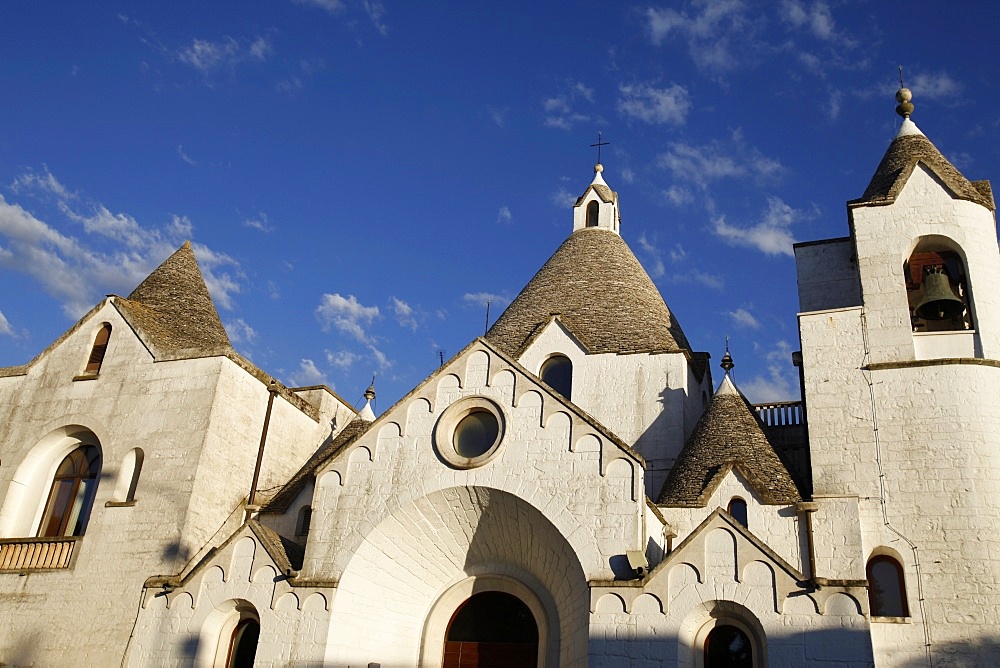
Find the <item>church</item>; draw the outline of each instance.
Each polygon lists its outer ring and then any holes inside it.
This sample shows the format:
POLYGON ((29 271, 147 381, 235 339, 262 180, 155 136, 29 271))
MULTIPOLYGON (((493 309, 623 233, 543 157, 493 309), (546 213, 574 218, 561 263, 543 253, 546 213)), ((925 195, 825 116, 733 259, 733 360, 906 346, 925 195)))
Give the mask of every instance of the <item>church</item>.
POLYGON ((567 237, 490 328, 378 417, 368 404, 359 412, 325 386, 288 388, 233 349, 187 243, 126 296, 109 295, 29 363, 0 370, 0 666, 707 666, 982 666, 1000 663, 1000 314, 1000 269, 994 199, 989 181, 968 181, 912 121, 911 93, 901 88, 896 97, 902 122, 862 195, 847 202, 846 236, 795 244, 802 401, 754 406, 733 382, 729 352, 717 363, 695 348, 620 233, 619 197, 600 163, 566 219, 567 237))

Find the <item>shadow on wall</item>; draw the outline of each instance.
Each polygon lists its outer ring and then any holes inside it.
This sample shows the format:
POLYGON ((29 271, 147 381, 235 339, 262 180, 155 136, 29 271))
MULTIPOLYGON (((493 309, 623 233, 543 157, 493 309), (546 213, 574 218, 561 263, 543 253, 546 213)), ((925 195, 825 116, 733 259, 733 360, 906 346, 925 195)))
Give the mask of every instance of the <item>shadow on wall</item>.
POLYGON ((36 648, 42 644, 40 633, 35 632, 20 639, 12 644, 9 648, 5 648, 0 654, 0 666, 30 666, 37 665, 37 659, 34 658, 36 653, 36 648))
POLYGON ((634 441, 633 448, 647 460, 647 468, 645 492, 653 501, 658 496, 669 467, 657 471, 651 475, 653 466, 664 456, 673 462, 679 454, 687 438, 686 429, 695 425, 686 425, 684 406, 686 394, 683 389, 665 388, 658 393, 658 402, 662 407, 661 411, 645 431, 634 441), (669 451, 664 450, 665 436, 671 429, 679 431, 679 445, 676 451, 669 451), (676 424, 677 416, 680 416, 680 424, 676 424))

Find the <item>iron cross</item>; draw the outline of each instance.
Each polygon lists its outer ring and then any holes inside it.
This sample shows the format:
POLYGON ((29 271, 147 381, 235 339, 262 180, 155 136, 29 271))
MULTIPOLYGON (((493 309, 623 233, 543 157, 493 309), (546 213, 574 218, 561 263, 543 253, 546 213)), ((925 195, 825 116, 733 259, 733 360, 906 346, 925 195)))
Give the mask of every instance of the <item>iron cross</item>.
POLYGON ((608 142, 602 142, 602 133, 603 132, 599 131, 598 136, 598 142, 589 146, 598 148, 598 163, 601 164, 601 147, 611 144, 608 142))

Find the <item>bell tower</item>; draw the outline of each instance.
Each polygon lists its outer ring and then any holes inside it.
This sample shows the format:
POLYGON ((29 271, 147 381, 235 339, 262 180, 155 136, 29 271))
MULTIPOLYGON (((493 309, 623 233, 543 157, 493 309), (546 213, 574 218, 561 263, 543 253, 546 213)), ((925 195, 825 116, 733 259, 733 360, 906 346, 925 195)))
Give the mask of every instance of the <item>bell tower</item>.
POLYGON ((603 165, 599 163, 594 166, 595 177, 586 190, 577 200, 574 206, 574 232, 586 228, 597 228, 610 230, 620 235, 620 217, 617 192, 611 190, 602 177, 603 165))

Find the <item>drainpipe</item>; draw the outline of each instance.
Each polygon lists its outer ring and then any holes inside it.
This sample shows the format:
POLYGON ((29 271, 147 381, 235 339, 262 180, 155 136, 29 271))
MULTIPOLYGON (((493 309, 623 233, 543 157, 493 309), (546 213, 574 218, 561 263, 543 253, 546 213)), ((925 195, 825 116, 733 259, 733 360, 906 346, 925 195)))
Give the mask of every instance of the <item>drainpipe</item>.
POLYGON ((259 446, 245 514, 244 522, 250 519, 251 514, 258 509, 255 503, 257 487, 263 458, 264 451, 273 404, 275 397, 280 391, 277 383, 272 379, 267 387, 269 395, 259 446))
POLYGON ((796 503, 796 509, 800 514, 804 516, 807 536, 807 540, 809 564, 809 572, 808 577, 815 582, 816 576, 816 565, 813 526, 812 516, 814 512, 818 510, 818 504, 815 502, 808 502, 805 501, 796 503))

